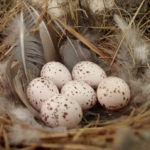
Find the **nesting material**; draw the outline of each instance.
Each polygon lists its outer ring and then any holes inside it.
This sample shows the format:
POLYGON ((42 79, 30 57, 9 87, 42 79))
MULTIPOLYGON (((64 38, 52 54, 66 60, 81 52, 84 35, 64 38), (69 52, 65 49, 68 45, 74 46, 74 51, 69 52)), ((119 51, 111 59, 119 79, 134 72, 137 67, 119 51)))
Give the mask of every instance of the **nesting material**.
POLYGON ((17 145, 24 142, 32 142, 30 141, 34 142, 38 142, 39 140, 40 135, 41 137, 41 133, 38 131, 33 131, 32 129, 24 128, 18 125, 14 125, 11 129, 10 127, 9 133, 8 137, 9 135, 9 138, 10 144, 17 145), (15 134, 15 139, 14 137, 15 134))
MULTIPOLYGON (((145 150, 145 147, 150 150, 150 139, 149 135, 150 131, 150 103, 149 82, 150 78, 149 63, 149 41, 150 37, 149 32, 149 1, 139 0, 129 0, 125 1, 119 0, 114 0, 114 4, 106 5, 112 1, 103 0, 103 4, 101 0, 75 1, 80 4, 74 5, 73 0, 63 1, 46 1, 39 1, 35 0, 31 1, 11 0, 0 0, 0 54, 1 66, 0 71, 7 76, 0 76, 0 130, 1 136, 0 145, 0 149, 47 149, 56 149, 73 150, 77 149, 84 150, 97 150, 101 149, 110 150, 138 149, 145 150), (97 103, 92 109, 88 110, 83 113, 83 119, 79 119, 73 129, 67 129, 63 127, 52 128, 44 124, 40 119, 40 113, 33 110, 28 102, 25 94, 25 90, 27 85, 31 79, 40 76, 41 67, 48 61, 54 61, 56 57, 56 52, 60 52, 61 57, 60 61, 66 63, 70 70, 78 60, 71 61, 73 57, 79 58, 74 52, 66 52, 73 49, 72 43, 76 49, 80 47, 78 52, 83 60, 87 60, 93 61, 103 68, 108 76, 116 76, 126 81, 130 88, 131 92, 131 97, 129 105, 123 109, 117 111, 111 111, 104 109, 97 103), (63 44, 68 43, 68 39, 71 41, 65 51, 59 51, 63 44), (89 34, 88 38, 84 33, 85 27, 89 34), (11 61, 6 66, 5 64, 11 57, 11 61), (73 56, 68 60, 68 54, 73 56), (12 59, 10 54, 14 54, 12 59), (8 82, 10 86, 5 86, 8 82), (8 81, 5 83, 5 78, 8 81), (83 55, 88 53, 90 55, 83 55), (49 5, 51 2, 53 5, 49 5)), ((62 122, 67 124, 64 118, 60 115, 62 122)), ((53 104, 57 109, 58 103, 53 104)), ((69 123, 68 128, 72 125, 74 124, 69 123)), ((73 117, 69 116, 74 122, 73 117)), ((76 115, 76 111, 72 114, 76 115)))
MULTIPOLYGON (((47 12, 53 16, 58 17, 63 17, 68 14, 66 13, 69 12, 68 1, 66 0, 49 0, 44 2, 43 0, 32 0, 33 3, 37 5, 43 7, 41 8, 45 8, 47 3, 48 7, 48 11, 47 12)), ((73 0, 69 1, 71 2, 71 6, 74 10, 78 5, 78 0, 73 0)))
POLYGON ((82 3, 82 5, 87 7, 90 8, 91 12, 95 14, 98 14, 102 11, 106 9, 112 9, 115 3, 114 0, 84 0, 80 3, 82 3))

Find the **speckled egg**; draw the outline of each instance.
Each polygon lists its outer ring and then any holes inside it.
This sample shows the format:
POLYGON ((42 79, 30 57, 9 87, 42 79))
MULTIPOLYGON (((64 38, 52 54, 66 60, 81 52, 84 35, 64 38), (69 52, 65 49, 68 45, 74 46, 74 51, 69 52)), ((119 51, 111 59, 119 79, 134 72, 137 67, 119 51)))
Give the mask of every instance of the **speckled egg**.
POLYGON ((72 80, 71 74, 67 68, 62 64, 60 62, 56 62, 52 61, 53 62, 48 62, 48 63, 44 65, 41 71, 41 76, 44 77, 48 77, 55 83, 58 88, 61 88, 66 82, 67 84, 67 82, 72 80))
POLYGON ((65 95, 65 96, 74 101, 77 101, 83 110, 86 110, 91 108, 95 105, 97 101, 96 94, 93 88, 89 85, 83 81, 80 81, 75 80, 71 81, 67 83, 63 86, 61 90, 61 94, 65 95))
POLYGON ((58 94, 59 93, 58 89, 54 83, 48 78, 42 77, 38 77, 40 78, 36 78, 31 81, 27 87, 26 94, 29 101, 32 106, 38 111, 40 111, 42 103, 46 101, 50 96, 51 98, 54 94, 58 94))
POLYGON ((129 87, 125 81, 117 77, 110 77, 103 79, 100 83, 97 90, 97 95, 99 103, 104 107, 109 110, 118 110, 124 107, 128 104, 130 97, 130 91, 129 87))
POLYGON ((106 74, 102 68, 96 64, 92 62, 88 61, 82 61, 78 63, 74 66, 74 67, 72 71, 72 76, 74 80, 81 80, 87 83, 94 88, 97 88, 98 85, 102 79, 106 78, 106 74))
POLYGON ((53 127, 57 127, 59 126, 63 127, 72 128, 79 126, 78 125, 82 119, 83 113, 82 115, 82 110, 79 104, 75 101, 70 100, 68 97, 59 94, 49 98, 49 100, 44 103, 41 108, 41 117, 43 121, 45 124, 46 125, 53 128, 53 127))

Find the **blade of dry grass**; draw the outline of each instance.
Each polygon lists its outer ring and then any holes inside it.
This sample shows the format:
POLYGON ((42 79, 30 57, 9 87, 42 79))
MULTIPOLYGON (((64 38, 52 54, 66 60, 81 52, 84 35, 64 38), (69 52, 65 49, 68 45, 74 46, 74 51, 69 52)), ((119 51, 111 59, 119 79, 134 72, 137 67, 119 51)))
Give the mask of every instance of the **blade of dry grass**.
POLYGON ((37 145, 43 148, 50 148, 57 149, 72 150, 112 150, 107 148, 102 148, 94 146, 81 144, 76 144, 78 143, 74 144, 76 143, 64 144, 55 144, 50 143, 46 144, 41 144, 37 145))
POLYGON ((56 19, 64 28, 79 40, 92 50, 102 58, 107 61, 108 61, 109 58, 101 51, 93 44, 88 40, 85 38, 80 34, 73 29, 73 28, 66 24, 61 21, 62 20, 56 19))
POLYGON ((123 34, 118 46, 112 60, 110 66, 112 66, 115 60, 121 46, 121 45, 123 42, 125 38, 126 34, 133 23, 135 19, 143 5, 145 1, 146 0, 143 0, 135 13, 129 24, 127 28, 123 34))
POLYGON ((5 129, 3 129, 3 135, 5 147, 7 150, 10 150, 10 146, 8 140, 7 131, 6 133, 5 129))

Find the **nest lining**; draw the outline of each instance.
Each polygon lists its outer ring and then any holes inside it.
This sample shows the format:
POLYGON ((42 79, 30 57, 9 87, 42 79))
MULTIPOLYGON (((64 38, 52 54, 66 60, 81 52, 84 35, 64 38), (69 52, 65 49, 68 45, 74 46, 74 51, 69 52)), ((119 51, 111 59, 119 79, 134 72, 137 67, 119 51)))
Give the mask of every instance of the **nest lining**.
MULTIPOLYGON (((149 84, 149 78, 143 72, 143 68, 148 68, 148 66, 139 64, 135 65, 134 63, 134 59, 130 59, 132 64, 130 68, 126 60, 122 60, 117 57, 114 62, 115 66, 110 68, 110 64, 118 47, 120 41, 117 40, 120 35, 113 19, 114 14, 119 11, 126 20, 131 20, 135 14, 135 8, 138 8, 142 2, 141 0, 139 5, 134 6, 134 2, 130 2, 130 6, 128 10, 128 2, 124 3, 116 0, 116 5, 115 9, 106 11, 100 15, 94 15, 86 8, 80 7, 82 8, 82 12, 75 13, 75 19, 71 17, 72 11, 62 20, 58 19, 59 23, 68 31, 67 34, 70 38, 79 39, 82 43, 82 44, 98 54, 102 59, 96 59, 95 62, 102 64, 107 72, 107 74, 120 76, 126 80, 130 84, 133 95, 131 102, 128 107, 118 112, 107 112, 98 105, 90 111, 86 113, 82 122, 78 128, 67 131, 64 129, 59 129, 53 130, 47 129, 43 129, 37 125, 37 128, 31 126, 23 122, 12 120, 8 115, 5 109, 1 108, 0 124, 1 142, 1 149, 34 149, 39 148, 48 149, 46 148, 55 149, 65 149, 74 150, 78 149, 83 150, 99 150, 103 149, 110 150, 116 149, 121 150, 125 148, 125 141, 128 143, 132 142, 132 146, 126 145, 126 149, 136 149, 140 141, 140 149, 144 149, 145 145, 148 149, 150 139, 148 135, 150 127, 149 122, 150 124, 149 114, 150 112, 148 98, 143 96, 145 93, 140 93, 139 86, 143 86, 143 84, 149 84), (91 42, 87 35, 80 32, 85 28, 94 32, 93 36, 98 37, 91 42), (34 135, 26 141, 19 135, 23 135, 27 136, 34 135), (129 77, 124 73, 128 71, 129 77)), ((22 2, 10 2, 8 6, 7 0, 4 0, 1 5, 3 9, 0 14, 1 18, 0 25, 0 41, 1 61, 7 54, 7 52, 12 49, 2 44, 5 37, 2 33, 10 19, 14 14, 19 13, 22 2)), ((149 11, 148 7, 149 3, 147 0, 142 6, 140 11, 136 14, 136 18, 134 19, 134 23, 142 33, 145 41, 149 42, 149 11)), ((56 36, 52 38, 59 40, 57 47, 58 49, 62 45, 66 38, 62 32, 58 31, 54 24, 48 21, 50 16, 48 14, 44 14, 43 18, 47 21, 47 25, 52 28, 56 36)), ((8 92, 5 87, 1 86, 1 93, 8 92)), ((147 91, 147 85, 144 90, 147 91)), ((131 52, 130 55, 124 54, 131 57, 131 52)))

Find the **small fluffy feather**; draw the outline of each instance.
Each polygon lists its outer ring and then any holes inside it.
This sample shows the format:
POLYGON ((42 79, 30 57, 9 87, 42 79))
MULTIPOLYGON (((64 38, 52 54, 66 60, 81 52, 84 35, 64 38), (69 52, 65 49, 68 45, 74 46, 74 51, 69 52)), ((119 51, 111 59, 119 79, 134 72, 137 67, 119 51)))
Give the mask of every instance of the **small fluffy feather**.
POLYGON ((35 120, 34 116, 26 107, 22 106, 22 104, 12 95, 6 96, 8 97, 0 95, 0 107, 2 107, 5 111, 6 109, 6 111, 11 119, 15 121, 20 121, 35 127, 40 127, 40 124, 35 120))
MULTIPOLYGON (((67 2, 69 1, 67 0, 49 0, 47 1, 48 3, 48 11, 46 11, 50 14, 54 15, 56 17, 63 17, 67 14, 69 10, 67 2)), ((42 6, 43 10, 44 9, 46 5, 44 4, 47 4, 42 1, 44 0, 32 0, 33 3, 39 6, 42 6)), ((71 5, 74 9, 75 8, 78 6, 78 0, 73 0, 71 1, 71 5)))
POLYGON ((15 109, 19 104, 20 106, 20 103, 13 95, 5 96, 1 94, 0 95, 0 106, 5 109, 5 110, 9 112, 13 109, 15 109))
POLYGON ((122 32, 121 34, 125 32, 126 32, 125 40, 123 42, 120 47, 119 52, 116 59, 121 61, 128 69, 122 68, 122 71, 119 71, 116 75, 122 78, 129 84, 131 91, 131 99, 133 104, 140 104, 140 105, 150 100, 150 90, 149 81, 145 80, 141 75, 141 70, 143 71, 146 78, 150 79, 150 72, 147 66, 147 58, 149 55, 149 43, 146 43, 141 37, 141 36, 140 32, 130 27, 127 32, 126 31, 128 24, 122 19, 118 16, 116 15, 115 14, 114 19, 117 24, 119 28, 122 32), (133 54, 132 56, 129 49, 129 45, 132 48, 133 54), (145 65, 145 68, 142 67, 142 65, 145 65))
POLYGON ((125 32, 126 36, 125 34, 125 39, 126 41, 125 42, 128 48, 129 46, 133 51, 133 57, 135 58, 136 62, 137 63, 146 64, 147 62, 147 57, 150 50, 150 48, 148 44, 149 43, 147 43, 141 38, 141 34, 134 28, 129 27, 128 31, 127 29, 128 25, 122 18, 117 15, 114 15, 114 19, 118 26, 121 30, 124 35, 125 32))
POLYGON ((0 93, 4 95, 6 95, 10 94, 10 92, 9 88, 10 88, 7 78, 6 73, 7 61, 1 61, 0 64, 0 93))
POLYGON ((39 137, 42 135, 41 132, 37 131, 38 130, 34 130, 31 128, 24 128, 18 125, 15 125, 11 127, 8 132, 8 139, 10 144, 17 145, 24 142, 39 142, 39 137))
POLYGON ((23 122, 28 124, 32 126, 37 126, 38 128, 39 124, 35 121, 35 119, 33 115, 27 108, 20 106, 16 107, 15 107, 9 111, 10 114, 12 119, 15 120, 23 122))
MULTIPOLYGON (((24 142, 33 143, 31 142, 38 143, 40 142, 40 137, 45 135, 46 133, 44 132, 40 132, 40 130, 37 130, 31 127, 32 126, 28 127, 24 127, 16 124, 9 128, 8 133, 8 139, 10 144, 12 145, 16 145, 20 144, 19 145, 24 142)), ((46 129, 45 132, 47 129, 47 133, 55 133, 62 132, 66 132, 66 128, 59 127, 55 128, 52 129, 52 128, 43 127, 46 129)))
POLYGON ((94 14, 98 14, 102 11, 106 9, 104 8, 111 9, 112 9, 115 3, 114 4, 114 0, 85 0, 81 1, 82 5, 86 7, 88 4, 88 8, 90 8, 90 9, 94 14))

